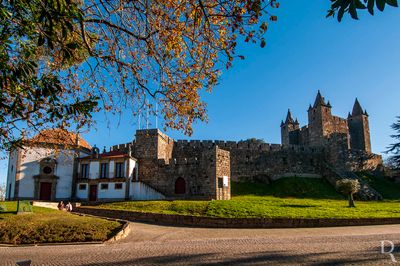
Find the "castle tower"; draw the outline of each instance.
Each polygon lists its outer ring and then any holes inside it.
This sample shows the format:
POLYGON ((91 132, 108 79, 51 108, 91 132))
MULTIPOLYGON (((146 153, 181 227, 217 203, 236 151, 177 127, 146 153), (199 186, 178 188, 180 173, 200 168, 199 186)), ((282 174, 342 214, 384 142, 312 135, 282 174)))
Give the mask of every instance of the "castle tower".
POLYGON ((282 145, 286 146, 289 145, 294 145, 299 144, 299 129, 300 129, 298 121, 293 119, 290 109, 289 108, 285 122, 281 121, 281 139, 282 145))
POLYGON ((367 112, 363 110, 357 98, 356 99, 353 108, 352 112, 348 117, 348 122, 350 137, 350 143, 351 149, 357 150, 361 150, 366 152, 371 153, 371 143, 370 138, 369 121, 367 112))
POLYGON ((167 163, 172 157, 173 143, 174 143, 173 139, 169 138, 168 136, 157 129, 148 129, 144 130, 136 130, 135 153, 135 157, 141 159, 164 159, 167 163))
POLYGON ((319 90, 318 91, 313 107, 310 105, 308 112, 309 138, 309 142, 311 146, 323 146, 327 135, 328 136, 334 131, 331 125, 332 117, 331 109, 332 107, 330 103, 326 103, 319 90))

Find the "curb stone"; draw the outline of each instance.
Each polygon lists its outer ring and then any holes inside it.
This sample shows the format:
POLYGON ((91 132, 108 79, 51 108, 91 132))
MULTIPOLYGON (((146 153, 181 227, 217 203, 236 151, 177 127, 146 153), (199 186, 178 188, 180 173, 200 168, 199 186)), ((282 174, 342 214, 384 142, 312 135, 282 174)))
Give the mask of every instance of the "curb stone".
POLYGON ((400 224, 400 217, 394 218, 361 218, 357 219, 351 218, 225 218, 209 217, 169 214, 137 212, 123 210, 101 209, 86 207, 76 208, 76 212, 92 215, 102 218, 106 217, 116 219, 122 219, 126 221, 148 223, 160 225, 208 228, 304 228, 327 227, 360 226, 379 225, 400 224))
POLYGON ((115 236, 108 240, 103 243, 110 244, 111 244, 123 239, 127 237, 132 230, 133 224, 127 221, 126 221, 123 227, 115 236))
POLYGON ((107 242, 96 241, 94 242, 73 242, 61 243, 63 242, 57 243, 46 243, 28 244, 15 245, 11 244, 0 244, 0 248, 6 248, 10 247, 15 248, 24 247, 28 247, 47 246, 60 246, 79 245, 101 245, 107 242))

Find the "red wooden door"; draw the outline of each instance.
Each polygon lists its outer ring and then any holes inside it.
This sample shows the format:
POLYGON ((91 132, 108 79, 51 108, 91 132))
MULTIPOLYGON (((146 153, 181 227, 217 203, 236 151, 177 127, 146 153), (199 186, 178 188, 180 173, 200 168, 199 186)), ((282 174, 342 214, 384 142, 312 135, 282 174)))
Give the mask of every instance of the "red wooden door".
POLYGON ((175 194, 185 194, 186 188, 186 183, 184 179, 182 178, 178 178, 175 183, 175 194))
POLYGON ((89 196, 89 201, 96 201, 97 199, 97 185, 90 185, 89 196))
POLYGON ((48 182, 41 182, 40 185, 40 194, 39 199, 42 200, 51 200, 52 188, 52 183, 48 182))

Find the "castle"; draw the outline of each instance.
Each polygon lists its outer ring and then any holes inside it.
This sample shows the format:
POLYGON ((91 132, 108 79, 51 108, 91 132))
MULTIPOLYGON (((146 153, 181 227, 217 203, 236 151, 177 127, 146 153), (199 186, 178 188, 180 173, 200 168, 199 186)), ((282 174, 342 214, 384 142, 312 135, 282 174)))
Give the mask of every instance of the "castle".
POLYGON ((300 128, 299 122, 293 118, 289 109, 285 122, 281 121, 281 135, 282 145, 286 146, 291 145, 300 145, 314 147, 321 147, 333 145, 344 145, 344 149, 362 151, 366 153, 371 153, 371 146, 369 126, 368 116, 367 112, 363 110, 357 98, 356 99, 353 108, 352 113, 349 113, 347 119, 332 115, 331 111, 332 107, 329 101, 326 103, 319 90, 313 106, 310 105, 308 109, 308 120, 309 124, 300 128))
MULTIPOLYGON (((378 170, 382 164, 382 157, 371 152, 368 116, 356 98, 352 113, 345 119, 332 115, 331 111, 332 107, 318 91, 314 104, 308 108, 308 125, 301 127, 289 110, 285 121, 281 122, 281 132, 282 144, 270 144, 254 139, 243 141, 174 140, 157 129, 136 130, 135 139, 129 143, 114 145, 109 151, 93 148, 78 135, 58 130, 50 130, 40 133, 34 138, 26 142, 26 148, 11 151, 10 156, 6 195, 8 199, 19 198, 49 200, 71 199, 83 201, 177 199, 207 199, 228 200, 231 196, 231 181, 255 181, 268 183, 285 176, 300 176, 326 179, 333 185, 340 178, 358 178, 353 172, 378 170), (62 151, 55 152, 53 146, 58 146, 62 151)), ((360 179, 362 185, 358 197, 364 199, 378 199, 381 195, 360 179)))

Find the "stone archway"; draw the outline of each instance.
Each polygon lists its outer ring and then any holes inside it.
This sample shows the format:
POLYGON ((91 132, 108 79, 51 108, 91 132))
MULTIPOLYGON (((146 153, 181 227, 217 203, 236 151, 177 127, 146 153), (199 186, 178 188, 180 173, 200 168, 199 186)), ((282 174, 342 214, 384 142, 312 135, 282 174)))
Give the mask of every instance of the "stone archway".
POLYGON ((176 180, 175 185, 175 194, 185 194, 186 192, 186 181, 182 178, 180 177, 176 180))

